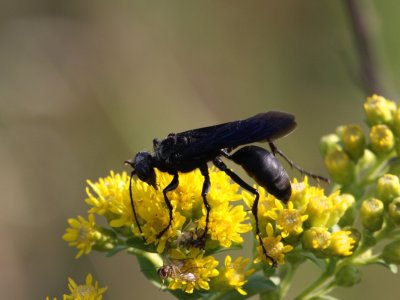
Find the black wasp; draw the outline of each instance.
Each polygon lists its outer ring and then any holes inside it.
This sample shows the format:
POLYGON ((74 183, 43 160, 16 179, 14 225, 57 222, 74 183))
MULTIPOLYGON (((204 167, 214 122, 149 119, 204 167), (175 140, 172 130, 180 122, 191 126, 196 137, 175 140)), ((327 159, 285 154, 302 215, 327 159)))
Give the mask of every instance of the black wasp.
POLYGON ((220 157, 225 157, 239 165, 261 186, 285 204, 291 196, 291 188, 289 175, 274 155, 279 154, 293 167, 317 180, 328 181, 323 177, 307 172, 295 164, 274 145, 273 141, 290 133, 297 126, 293 114, 275 111, 263 112, 250 118, 187 131, 179 133, 171 133, 165 139, 153 139, 154 153, 144 152, 137 153, 134 159, 124 162, 132 166, 133 170, 131 174, 130 191, 130 197, 135 219, 140 232, 142 232, 135 209, 131 188, 132 176, 137 175, 139 179, 147 183, 157 189, 155 168, 173 175, 173 179, 163 190, 164 199, 169 212, 169 224, 157 235, 157 239, 161 237, 171 225, 173 217, 173 208, 168 198, 167 193, 177 188, 179 184, 179 172, 189 172, 198 168, 204 178, 201 194, 206 211, 206 223, 204 231, 200 238, 203 248, 208 228, 209 216, 211 208, 207 200, 207 194, 211 186, 207 163, 211 162, 219 169, 229 175, 231 179, 244 189, 254 194, 255 199, 251 209, 255 219, 255 230, 264 254, 276 266, 275 260, 267 252, 263 243, 259 228, 258 211, 259 194, 257 190, 243 180, 235 173, 226 166, 220 157), (268 142, 271 152, 257 146, 251 145, 245 146, 232 153, 235 148, 243 145, 250 144, 255 142, 268 142))

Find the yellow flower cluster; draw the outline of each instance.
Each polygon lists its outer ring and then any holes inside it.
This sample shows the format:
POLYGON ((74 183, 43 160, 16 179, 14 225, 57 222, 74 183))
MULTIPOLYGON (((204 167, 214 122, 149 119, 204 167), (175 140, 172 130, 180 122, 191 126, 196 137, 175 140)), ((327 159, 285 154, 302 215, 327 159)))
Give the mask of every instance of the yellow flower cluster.
MULTIPOLYGON (((337 256, 346 256, 351 255, 356 241, 350 235, 350 231, 335 230, 338 232, 334 232, 333 228, 338 222, 344 214, 355 202, 354 197, 349 194, 342 194, 335 192, 326 196, 323 189, 319 187, 310 186, 306 177, 302 182, 298 182, 296 178, 292 184, 292 195, 286 207, 279 201, 260 188, 259 213, 260 226, 263 236, 266 236, 263 241, 268 254, 280 264, 284 263, 285 254, 291 251, 299 241, 302 241, 305 248, 314 252, 320 256, 320 249, 324 249, 326 255, 337 256)), ((250 208, 255 197, 250 193, 243 192, 243 197, 250 208)), ((256 262, 260 261, 263 256, 261 246, 258 249, 260 255, 256 262)))
MULTIPOLYGON (((91 274, 86 275, 86 282, 82 285, 78 285, 72 278, 68 278, 68 287, 70 291, 70 294, 64 294, 62 299, 65 300, 102 300, 103 296, 107 289, 107 287, 100 288, 97 280, 93 285, 93 278, 91 274)), ((50 300, 50 297, 46 297, 46 300, 50 300)), ((55 296, 52 300, 58 300, 55 296)))
MULTIPOLYGON (((158 252, 162 257, 164 262, 158 272, 162 280, 168 282, 167 287, 172 290, 179 289, 187 293, 192 293, 197 290, 209 291, 211 285, 218 286, 222 289, 233 289, 243 295, 247 294, 244 287, 248 277, 254 272, 254 268, 248 265, 251 260, 240 257, 233 261, 230 255, 225 257, 225 266, 217 269, 219 261, 211 253, 243 244, 243 234, 252 229, 249 209, 245 209, 242 203, 236 203, 243 198, 246 205, 251 209, 255 195, 239 189, 224 172, 211 168, 210 173, 212 185, 207 197, 211 208, 204 251, 199 241, 206 227, 206 212, 201 195, 201 189, 204 179, 199 171, 181 174, 178 188, 168 193, 173 209, 173 217, 172 224, 160 238, 156 237, 169 223, 169 214, 161 188, 157 190, 138 179, 132 179, 132 192, 135 208, 141 228, 140 232, 133 214, 129 192, 129 177, 126 173, 118 174, 111 172, 110 176, 101 179, 95 183, 88 181, 87 197, 86 203, 90 205, 88 220, 81 217, 67 220, 71 226, 63 237, 69 244, 79 250, 77 257, 90 252, 92 248, 101 251, 111 250, 122 243, 128 249, 133 245, 130 239, 134 237, 149 251, 158 252), (94 215, 104 216, 113 231, 96 225, 94 215)), ((337 193, 326 196, 321 188, 309 186, 307 178, 301 182, 294 181, 292 185, 292 196, 286 207, 262 188, 259 188, 259 222, 263 244, 268 255, 279 264, 284 264, 286 254, 293 250, 302 240, 306 248, 319 253, 322 248, 325 255, 340 256, 350 255, 355 242, 347 231, 333 231, 332 228, 354 202, 350 196, 337 193)), ((160 188, 166 186, 172 179, 171 175, 155 170, 160 188)), ((254 259, 254 263, 267 259, 260 244, 257 249, 259 255, 254 259)))
MULTIPOLYGON (((157 238, 158 233, 167 226, 169 219, 169 213, 164 200, 162 189, 156 189, 137 179, 132 179, 132 194, 135 207, 142 232, 140 233, 134 217, 129 195, 129 177, 126 173, 118 174, 111 172, 110 176, 100 179, 96 182, 88 181, 87 196, 86 203, 90 205, 88 220, 80 216, 76 219, 67 220, 70 226, 62 238, 71 246, 76 247, 79 251, 76 257, 89 253, 94 246, 97 250, 104 251, 111 249, 113 244, 118 243, 118 239, 110 232, 96 225, 94 215, 104 216, 107 220, 108 224, 124 237, 128 238, 133 235, 144 238, 149 249, 152 244, 156 246, 155 250, 165 258, 165 267, 161 271, 169 270, 165 279, 169 280, 168 289, 181 289, 187 293, 191 293, 197 289, 209 290, 209 279, 218 276, 219 272, 216 268, 218 261, 212 256, 204 256, 204 250, 199 251, 199 237, 204 232, 206 213, 201 195, 201 189, 204 179, 199 171, 181 174, 179 187, 167 194, 173 207, 173 217, 172 224, 161 238, 157 238)), ((250 231, 252 227, 249 223, 249 213, 245 210, 243 205, 234 203, 241 199, 238 185, 231 183, 230 178, 224 173, 212 168, 209 173, 212 185, 207 197, 211 210, 209 220, 206 250, 211 251, 243 244, 243 234, 250 231)), ((164 188, 173 178, 168 174, 156 170, 158 185, 164 188)), ((239 289, 245 283, 236 281, 230 284, 239 289)))

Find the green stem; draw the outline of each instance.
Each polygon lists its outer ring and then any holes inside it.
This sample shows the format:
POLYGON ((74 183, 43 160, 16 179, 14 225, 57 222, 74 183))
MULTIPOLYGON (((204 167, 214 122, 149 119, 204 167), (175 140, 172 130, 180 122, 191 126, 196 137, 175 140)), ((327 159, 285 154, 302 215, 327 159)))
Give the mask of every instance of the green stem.
POLYGON ((289 263, 288 267, 289 265, 287 272, 283 278, 282 277, 280 293, 282 299, 284 298, 288 291, 289 290, 292 279, 296 270, 299 265, 300 264, 290 265, 289 263))
POLYGON ((322 292, 316 292, 316 290, 325 285, 328 284, 329 280, 332 280, 332 275, 334 274, 336 267, 336 259, 329 259, 329 262, 327 266, 325 271, 321 274, 319 278, 315 281, 307 288, 294 299, 299 300, 303 300, 310 299, 317 294, 322 294, 322 292))

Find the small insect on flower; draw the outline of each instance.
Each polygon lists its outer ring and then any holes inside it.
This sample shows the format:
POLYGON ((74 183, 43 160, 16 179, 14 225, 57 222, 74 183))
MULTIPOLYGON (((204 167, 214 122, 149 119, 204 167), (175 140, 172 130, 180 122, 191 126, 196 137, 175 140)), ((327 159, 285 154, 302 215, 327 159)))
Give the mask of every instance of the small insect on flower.
POLYGON ((172 225, 174 207, 166 194, 178 188, 179 182, 179 172, 184 173, 199 169, 204 179, 201 194, 206 212, 204 231, 199 239, 201 248, 205 247, 205 240, 208 233, 211 207, 208 201, 207 197, 211 184, 207 163, 211 162, 219 169, 224 172, 236 183, 254 195, 254 201, 251 209, 255 219, 255 231, 264 255, 275 267, 276 261, 268 253, 263 243, 258 220, 258 206, 259 194, 257 190, 243 180, 222 161, 222 157, 230 160, 241 166, 257 183, 286 204, 291 195, 291 187, 289 175, 274 155, 278 154, 287 161, 289 165, 317 180, 329 181, 325 178, 306 171, 294 163, 280 150, 275 146, 274 141, 290 133, 296 126, 295 117, 291 114, 275 111, 264 112, 247 119, 187 131, 179 133, 170 133, 165 139, 153 139, 154 153, 146 152, 140 152, 132 159, 124 162, 133 168, 129 187, 131 203, 136 224, 142 235, 142 231, 134 204, 131 185, 133 176, 137 175, 139 179, 157 189, 156 169, 173 175, 173 179, 163 190, 164 201, 169 211, 169 223, 156 235, 159 240, 172 225), (271 152, 257 146, 245 146, 233 153, 234 148, 261 141, 268 142, 271 152))
POLYGON ((203 256, 204 252, 198 248, 193 248, 189 255, 176 249, 171 249, 168 254, 164 254, 163 266, 160 267, 157 271, 163 285, 165 280, 168 280, 168 289, 173 290, 179 289, 187 293, 192 293, 196 290, 210 290, 210 282, 212 278, 218 276, 220 272, 216 269, 219 262, 212 256, 203 256))
POLYGON ((189 250, 194 247, 199 247, 201 246, 201 242, 200 238, 203 234, 204 232, 205 231, 200 228, 198 228, 197 222, 189 222, 183 229, 183 230, 179 232, 178 236, 172 243, 172 247, 184 250, 189 250))

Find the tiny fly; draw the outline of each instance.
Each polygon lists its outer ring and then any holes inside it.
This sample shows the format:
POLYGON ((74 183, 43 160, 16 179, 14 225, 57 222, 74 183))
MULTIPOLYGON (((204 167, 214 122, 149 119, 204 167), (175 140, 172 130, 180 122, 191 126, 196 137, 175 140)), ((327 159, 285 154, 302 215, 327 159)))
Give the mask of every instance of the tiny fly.
POLYGON ((170 133, 165 139, 153 139, 154 152, 140 152, 132 159, 124 162, 132 166, 130 186, 130 196, 134 217, 140 232, 142 232, 135 208, 131 190, 132 176, 137 175, 139 179, 147 183, 157 189, 155 169, 171 174, 174 178, 163 190, 164 199, 169 212, 169 224, 157 234, 157 238, 161 237, 171 225, 173 217, 173 208, 168 198, 167 193, 177 188, 179 184, 179 172, 184 173, 199 169, 204 178, 201 194, 206 211, 206 224, 200 240, 203 248, 208 229, 209 217, 211 208, 207 200, 207 196, 211 183, 207 163, 211 162, 219 169, 227 174, 230 178, 244 189, 254 194, 255 198, 252 207, 252 213, 255 219, 255 231, 264 254, 275 266, 276 262, 268 253, 262 241, 258 219, 258 210, 259 194, 257 190, 243 180, 222 161, 222 157, 231 160, 242 167, 257 183, 278 199, 285 203, 290 199, 291 193, 290 179, 286 171, 274 155, 278 154, 283 158, 293 167, 317 180, 329 181, 325 178, 306 171, 294 163, 280 150, 275 145, 273 141, 292 132, 296 126, 294 115, 288 113, 276 111, 263 112, 247 119, 235 121, 178 133, 170 133), (245 146, 232 153, 235 148, 257 142, 268 142, 271 152, 260 147, 252 145, 245 146))

